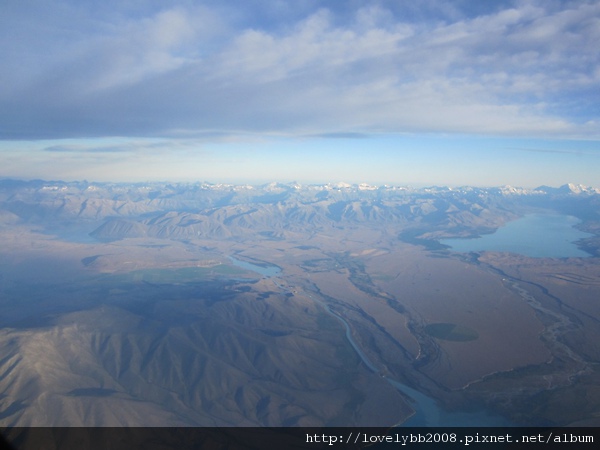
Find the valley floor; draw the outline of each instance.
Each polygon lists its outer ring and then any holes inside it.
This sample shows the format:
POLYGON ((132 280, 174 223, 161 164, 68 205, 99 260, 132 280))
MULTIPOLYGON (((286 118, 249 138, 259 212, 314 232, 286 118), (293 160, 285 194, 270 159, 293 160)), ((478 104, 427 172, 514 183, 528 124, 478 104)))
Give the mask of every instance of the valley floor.
POLYGON ((22 226, 1 230, 0 285, 2 315, 0 326, 0 425, 9 426, 388 426, 406 421, 416 412, 409 398, 385 380, 394 379, 433 399, 445 411, 485 410, 518 425, 598 425, 600 397, 600 312, 597 303, 600 269, 598 258, 534 259, 503 253, 455 254, 445 250, 430 250, 398 240, 399 229, 356 226, 343 229, 323 227, 316 233, 289 232, 282 238, 272 237, 177 240, 154 238, 133 238, 110 242, 69 242, 22 226), (279 267, 278 275, 269 277, 234 265, 230 256, 250 264, 279 267))

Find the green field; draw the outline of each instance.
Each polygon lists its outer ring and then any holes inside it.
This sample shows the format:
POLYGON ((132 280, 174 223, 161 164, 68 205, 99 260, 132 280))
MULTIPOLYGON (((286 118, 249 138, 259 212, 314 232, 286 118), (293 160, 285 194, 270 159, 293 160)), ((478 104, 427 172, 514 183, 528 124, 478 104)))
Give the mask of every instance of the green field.
POLYGON ((425 327, 425 331, 431 336, 439 339, 451 341, 471 341, 478 338, 478 334, 475 330, 462 326, 450 323, 433 323, 435 324, 430 324, 425 327))

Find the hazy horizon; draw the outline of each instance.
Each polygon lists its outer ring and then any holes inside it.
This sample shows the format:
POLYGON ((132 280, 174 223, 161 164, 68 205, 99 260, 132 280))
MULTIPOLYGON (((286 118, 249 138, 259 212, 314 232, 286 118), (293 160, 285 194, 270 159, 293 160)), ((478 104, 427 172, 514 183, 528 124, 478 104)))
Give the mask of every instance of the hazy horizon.
POLYGON ((377 188, 387 186, 397 188, 408 188, 421 189, 431 187, 438 187, 456 189, 463 187, 488 189, 508 187, 533 190, 542 187, 559 188, 568 185, 582 186, 587 188, 600 189, 596 186, 569 181, 553 185, 545 184, 530 186, 503 184, 492 185, 458 184, 406 183, 382 182, 352 181, 343 179, 306 181, 274 179, 252 180, 239 179, 235 180, 199 179, 187 179, 173 180, 167 179, 125 180, 100 180, 79 178, 67 179, 47 179, 35 177, 24 178, 5 176, 0 176, 0 181, 16 181, 33 182, 37 181, 49 183, 79 183, 100 184, 132 185, 155 184, 177 184, 185 185, 206 184, 213 185, 250 186, 256 187, 271 184, 291 185, 296 183, 302 186, 321 186, 346 184, 352 186, 364 185, 377 188))

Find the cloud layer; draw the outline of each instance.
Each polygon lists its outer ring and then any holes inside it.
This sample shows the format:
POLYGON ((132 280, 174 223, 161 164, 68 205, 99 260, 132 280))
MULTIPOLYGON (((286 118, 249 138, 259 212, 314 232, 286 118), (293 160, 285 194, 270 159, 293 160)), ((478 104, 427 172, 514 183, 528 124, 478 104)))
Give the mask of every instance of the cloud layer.
POLYGON ((262 1, 209 3, 187 2, 170 3, 156 2, 84 2, 66 1, 46 2, 26 1, 10 4, 0 19, 0 139, 19 139, 120 136, 178 136, 257 134, 296 136, 358 133, 441 132, 523 136, 600 137, 599 109, 600 101, 600 3, 522 1, 473 10, 472 2, 441 8, 445 2, 419 2, 419 8, 388 2, 348 2, 344 8, 332 9, 331 2, 266 2, 262 1))

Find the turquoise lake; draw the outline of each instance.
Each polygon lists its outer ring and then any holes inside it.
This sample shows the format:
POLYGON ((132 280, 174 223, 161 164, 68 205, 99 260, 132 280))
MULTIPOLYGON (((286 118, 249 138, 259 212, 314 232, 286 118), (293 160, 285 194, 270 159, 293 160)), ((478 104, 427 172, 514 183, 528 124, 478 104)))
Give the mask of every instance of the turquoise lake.
POLYGON ((246 270, 253 271, 262 275, 267 278, 277 276, 280 274, 281 270, 279 267, 272 265, 259 265, 239 260, 229 255, 229 258, 235 266, 239 267, 246 270))
POLYGON ((573 227, 581 221, 574 216, 555 214, 531 214, 511 222, 500 228, 494 233, 477 238, 443 239, 438 242, 449 247, 454 251, 462 252, 481 251, 492 251, 516 253, 531 257, 588 257, 592 255, 577 247, 575 242, 583 238, 594 236, 573 227))

